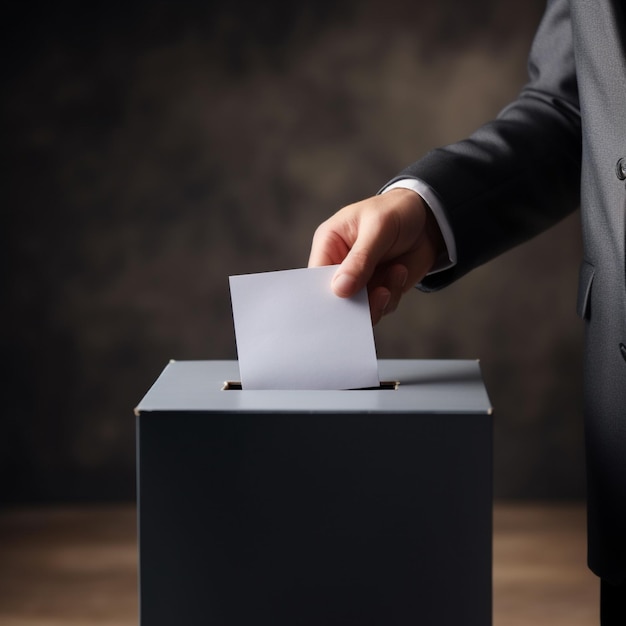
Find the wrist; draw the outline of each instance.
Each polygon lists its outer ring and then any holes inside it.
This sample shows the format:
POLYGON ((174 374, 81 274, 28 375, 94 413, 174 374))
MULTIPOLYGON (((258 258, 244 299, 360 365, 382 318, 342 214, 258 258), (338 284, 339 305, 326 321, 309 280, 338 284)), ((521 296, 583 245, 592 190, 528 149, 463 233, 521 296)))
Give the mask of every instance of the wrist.
POLYGON ((427 235, 436 253, 436 260, 429 273, 439 272, 453 267, 457 261, 456 241, 444 205, 434 190, 426 183, 420 179, 409 177, 401 177, 388 184, 380 190, 379 194, 385 194, 397 189, 409 190, 418 195, 425 204, 429 213, 436 220, 437 228, 430 224, 425 229, 423 221, 420 227, 420 231, 429 230, 427 235))
POLYGON ((448 259, 447 246, 438 221, 430 207, 418 192, 410 188, 398 187, 383 192, 393 198, 395 206, 403 206, 410 216, 406 223, 412 223, 414 228, 419 234, 418 240, 420 246, 428 250, 429 263, 428 272, 448 259))

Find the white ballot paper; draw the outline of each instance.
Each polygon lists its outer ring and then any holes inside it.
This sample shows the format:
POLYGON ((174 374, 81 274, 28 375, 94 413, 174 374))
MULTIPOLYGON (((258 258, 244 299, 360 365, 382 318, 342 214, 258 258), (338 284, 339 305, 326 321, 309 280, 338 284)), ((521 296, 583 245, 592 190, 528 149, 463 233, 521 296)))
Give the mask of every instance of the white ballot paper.
POLYGON ((326 267, 299 269, 233 276, 229 278, 240 374, 243 389, 347 389, 379 386, 377 362, 367 294, 365 288, 351 299, 337 297, 331 290, 331 281, 337 266, 326 267))

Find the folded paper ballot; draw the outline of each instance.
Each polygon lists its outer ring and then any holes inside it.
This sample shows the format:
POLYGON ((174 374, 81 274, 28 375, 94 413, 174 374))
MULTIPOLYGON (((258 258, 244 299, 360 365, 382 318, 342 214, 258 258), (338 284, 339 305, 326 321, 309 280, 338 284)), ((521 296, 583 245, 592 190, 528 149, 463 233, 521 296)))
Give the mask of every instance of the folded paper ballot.
POLYGON ((379 381, 375 346, 366 289, 349 299, 337 297, 331 290, 331 281, 337 266, 299 269, 233 276, 229 278, 240 374, 243 389, 350 389, 379 386, 379 381))

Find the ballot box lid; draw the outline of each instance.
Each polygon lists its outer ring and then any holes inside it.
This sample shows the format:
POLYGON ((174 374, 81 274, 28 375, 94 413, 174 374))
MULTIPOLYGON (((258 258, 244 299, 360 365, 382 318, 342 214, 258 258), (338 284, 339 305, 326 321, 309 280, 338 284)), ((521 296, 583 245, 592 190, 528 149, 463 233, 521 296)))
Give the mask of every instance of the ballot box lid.
POLYGON ((380 389, 346 390, 244 390, 235 388, 240 376, 237 361, 214 360, 210 361, 171 361, 135 409, 136 415, 161 411, 220 413, 230 412, 237 413, 400 413, 491 414, 492 410, 482 378, 479 361, 473 360, 378 360, 379 376, 383 384, 380 389))

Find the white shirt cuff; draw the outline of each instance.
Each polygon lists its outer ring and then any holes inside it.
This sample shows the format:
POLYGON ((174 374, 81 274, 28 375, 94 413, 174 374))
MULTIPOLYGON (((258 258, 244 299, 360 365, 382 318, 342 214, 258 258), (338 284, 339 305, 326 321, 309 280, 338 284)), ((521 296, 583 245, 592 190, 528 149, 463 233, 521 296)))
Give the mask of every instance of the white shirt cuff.
POLYGON ((409 189, 421 196, 428 206, 433 214, 437 222, 443 237, 447 253, 443 255, 438 259, 430 273, 433 274, 450 268, 456 265, 457 259, 456 244, 454 236, 442 205, 432 188, 422 181, 414 178, 405 178, 396 181, 383 188, 380 193, 384 193, 397 188, 409 189))

